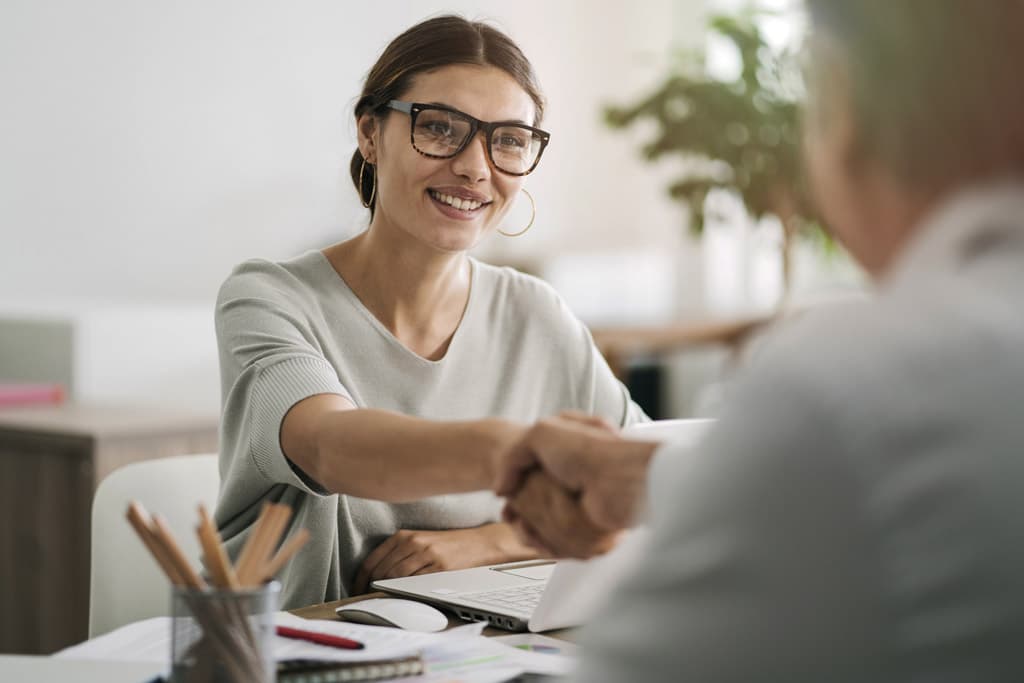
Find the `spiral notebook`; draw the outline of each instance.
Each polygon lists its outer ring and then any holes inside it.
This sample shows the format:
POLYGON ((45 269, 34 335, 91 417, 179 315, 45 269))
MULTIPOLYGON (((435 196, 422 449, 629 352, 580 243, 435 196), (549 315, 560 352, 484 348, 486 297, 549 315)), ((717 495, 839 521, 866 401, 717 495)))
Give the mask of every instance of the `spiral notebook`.
POLYGON ((420 654, 406 657, 373 661, 345 662, 330 662, 319 660, 288 660, 279 662, 277 666, 277 683, 334 683, 344 681, 369 681, 398 678, 419 675, 425 672, 424 662, 420 654))

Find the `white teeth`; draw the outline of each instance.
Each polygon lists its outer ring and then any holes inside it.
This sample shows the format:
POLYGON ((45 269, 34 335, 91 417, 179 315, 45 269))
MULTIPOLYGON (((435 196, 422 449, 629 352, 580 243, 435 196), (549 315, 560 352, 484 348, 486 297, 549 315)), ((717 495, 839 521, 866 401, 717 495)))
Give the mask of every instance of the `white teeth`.
POLYGON ((481 202, 474 200, 460 198, 449 195, 436 192, 431 189, 430 193, 432 197, 457 209, 462 210, 470 211, 478 209, 482 204, 481 202))

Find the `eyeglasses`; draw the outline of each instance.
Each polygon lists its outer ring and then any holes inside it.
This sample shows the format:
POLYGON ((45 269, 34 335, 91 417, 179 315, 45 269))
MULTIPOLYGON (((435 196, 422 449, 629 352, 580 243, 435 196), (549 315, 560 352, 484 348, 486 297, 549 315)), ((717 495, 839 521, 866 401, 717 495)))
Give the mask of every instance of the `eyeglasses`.
POLYGON ((533 171, 550 139, 550 134, 540 129, 512 121, 484 122, 455 109, 439 105, 405 102, 392 99, 386 106, 391 109, 409 114, 411 123, 411 141, 414 149, 425 156, 439 159, 452 158, 461 153, 480 130, 486 135, 486 148, 491 162, 497 170, 510 175, 523 176, 533 171))

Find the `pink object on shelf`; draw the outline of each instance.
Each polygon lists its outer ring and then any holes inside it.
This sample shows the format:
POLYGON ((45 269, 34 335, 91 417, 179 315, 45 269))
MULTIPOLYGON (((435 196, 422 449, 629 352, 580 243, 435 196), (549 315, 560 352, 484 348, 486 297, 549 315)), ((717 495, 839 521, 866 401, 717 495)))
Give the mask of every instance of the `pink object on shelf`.
POLYGON ((0 383, 0 407, 7 406, 18 406, 34 404, 58 404, 63 402, 66 394, 63 385, 57 384, 45 384, 37 383, 33 384, 21 383, 0 383))

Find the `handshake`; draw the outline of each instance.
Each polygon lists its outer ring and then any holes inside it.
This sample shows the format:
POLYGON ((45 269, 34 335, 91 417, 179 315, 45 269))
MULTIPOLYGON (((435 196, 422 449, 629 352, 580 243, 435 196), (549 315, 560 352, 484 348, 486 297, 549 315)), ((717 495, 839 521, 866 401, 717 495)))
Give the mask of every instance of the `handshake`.
POLYGON ((539 421, 498 457, 494 490, 507 498, 503 516, 529 544, 554 557, 586 558, 606 552, 614 546, 620 531, 633 525, 646 497, 646 483, 648 464, 658 444, 653 442, 623 440, 615 429, 601 419, 577 413, 564 413, 556 417, 539 421))

